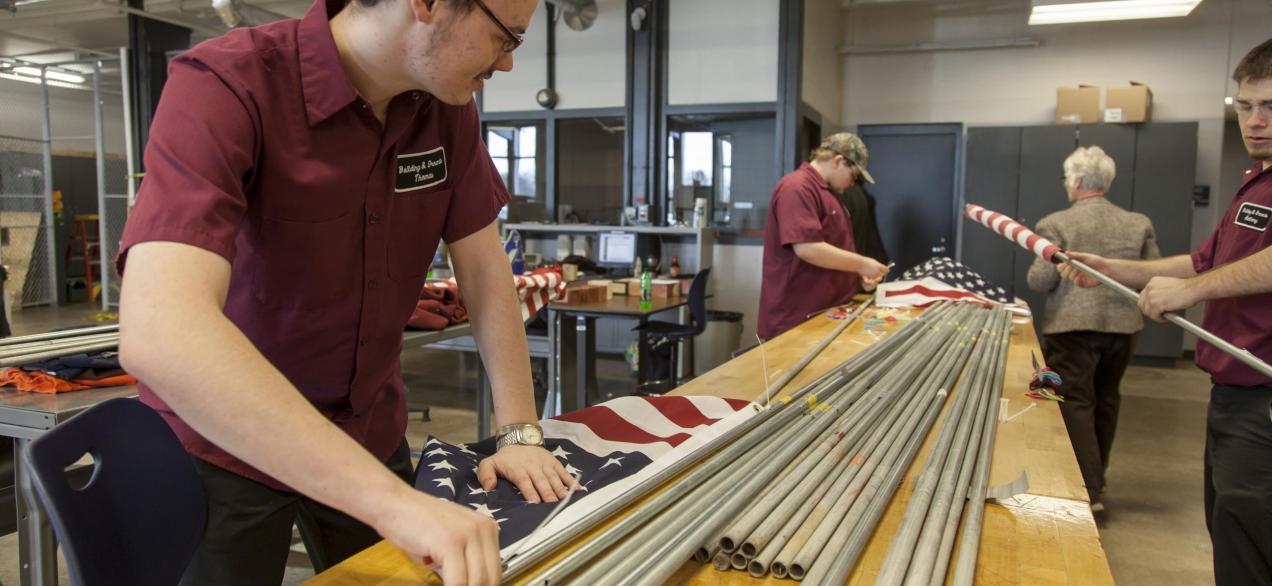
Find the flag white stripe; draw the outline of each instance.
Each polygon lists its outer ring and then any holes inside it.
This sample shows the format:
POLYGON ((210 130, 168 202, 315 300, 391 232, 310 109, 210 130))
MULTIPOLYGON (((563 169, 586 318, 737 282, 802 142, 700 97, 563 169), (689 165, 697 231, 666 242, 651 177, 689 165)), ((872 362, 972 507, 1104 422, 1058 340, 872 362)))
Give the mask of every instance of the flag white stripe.
MULTIPOLYGON (((646 432, 659 437, 668 437, 679 434, 692 433, 693 428, 685 428, 668 419, 663 413, 643 398, 635 396, 629 396, 616 399, 606 402, 603 406, 611 409, 620 417, 632 425, 646 432)), ((704 423, 694 427, 702 427, 704 423)))
POLYGON ((686 396, 705 417, 713 419, 722 419, 731 415, 737 410, 732 407, 729 402, 722 398, 711 396, 686 396))
POLYGON ((548 419, 540 422, 546 437, 569 440, 585 450, 598 456, 608 454, 615 451, 630 452, 640 452, 654 459, 670 450, 672 446, 666 442, 658 442, 646 444, 612 441, 601 438, 585 424, 548 419))

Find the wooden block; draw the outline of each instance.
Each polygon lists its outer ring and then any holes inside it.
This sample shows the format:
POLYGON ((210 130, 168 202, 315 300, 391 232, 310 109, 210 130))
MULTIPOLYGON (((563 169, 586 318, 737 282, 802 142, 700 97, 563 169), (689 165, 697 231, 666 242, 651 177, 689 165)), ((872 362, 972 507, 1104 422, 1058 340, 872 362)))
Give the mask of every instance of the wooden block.
MULTIPOLYGON (((607 300, 611 298, 614 294, 612 289, 613 281, 606 279, 597 279, 588 282, 590 285, 604 288, 604 293, 603 299, 607 300)), ((624 291, 625 293, 625 286, 624 291)))
POLYGON ((639 279, 635 279, 631 280, 627 280, 626 289, 626 294, 629 296, 639 297, 641 295, 639 279))
POLYGON ((673 279, 654 279, 652 282, 653 298, 660 299, 667 299, 680 297, 680 281, 673 279))

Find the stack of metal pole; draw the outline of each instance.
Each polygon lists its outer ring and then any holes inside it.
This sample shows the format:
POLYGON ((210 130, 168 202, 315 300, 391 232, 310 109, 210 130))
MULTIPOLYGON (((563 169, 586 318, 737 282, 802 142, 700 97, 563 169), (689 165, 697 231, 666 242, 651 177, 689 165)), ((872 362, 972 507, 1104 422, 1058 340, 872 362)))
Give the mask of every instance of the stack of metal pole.
MULTIPOLYGON (((723 569, 732 566, 763 576, 771 566, 775 573, 822 583, 852 570, 904 474, 943 407, 952 385, 967 364, 970 373, 990 369, 990 354, 1001 324, 1010 322, 1002 314, 963 304, 940 305, 799 391, 798 411, 787 408, 754 428, 700 466, 533 577, 531 583, 628 584, 661 583, 691 556, 723 569)), ((963 375, 961 389, 974 376, 963 375)))
POLYGON ((7 338, 0 340, 0 367, 20 366, 26 364, 70 355, 105 351, 117 348, 119 340, 118 325, 82 328, 32 335, 7 338))

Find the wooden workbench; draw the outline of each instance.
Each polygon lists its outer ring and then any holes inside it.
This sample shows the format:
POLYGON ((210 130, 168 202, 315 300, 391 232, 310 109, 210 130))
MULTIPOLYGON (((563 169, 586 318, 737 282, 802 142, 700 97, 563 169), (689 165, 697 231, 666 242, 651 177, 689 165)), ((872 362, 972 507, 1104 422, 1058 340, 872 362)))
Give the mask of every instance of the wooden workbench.
MULTIPOLYGON (((990 485, 1009 483, 1026 470, 1031 484, 1026 494, 987 507, 976 578, 977 584, 1086 585, 1114 583, 1087 501, 1087 497, 1057 404, 1033 400, 1024 395, 1032 373, 1030 353, 1041 355, 1032 325, 1024 318, 1015 319, 1003 391, 1012 420, 999 422, 990 485)), ((312 586, 393 586, 428 582, 432 574, 385 541, 306 582, 312 586)), ((707 395, 752 400, 762 392, 764 376, 760 352, 753 350, 680 387, 674 394, 707 395)), ((942 421, 938 421, 886 512, 849 583, 873 584, 909 498, 914 478, 923 467, 942 421)), ((820 315, 764 345, 770 378, 774 378, 818 343, 838 322, 820 315)), ((870 310, 834 342, 785 388, 795 390, 869 345, 877 336, 863 331, 864 318, 874 317, 876 310, 870 310)), ((719 572, 707 565, 688 562, 669 583, 706 585, 795 584, 771 577, 759 581, 740 571, 719 572)))

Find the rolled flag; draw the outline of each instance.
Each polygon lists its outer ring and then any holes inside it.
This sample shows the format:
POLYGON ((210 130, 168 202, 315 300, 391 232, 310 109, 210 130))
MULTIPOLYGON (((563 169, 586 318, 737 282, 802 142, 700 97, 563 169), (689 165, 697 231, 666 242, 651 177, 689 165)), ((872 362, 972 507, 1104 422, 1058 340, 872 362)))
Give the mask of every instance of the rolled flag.
POLYGON ((965 211, 966 216, 998 233, 1006 238, 1015 242, 1022 247, 1031 251, 1049 262, 1060 262, 1053 257, 1064 250, 1009 217, 974 204, 965 204, 965 211))

